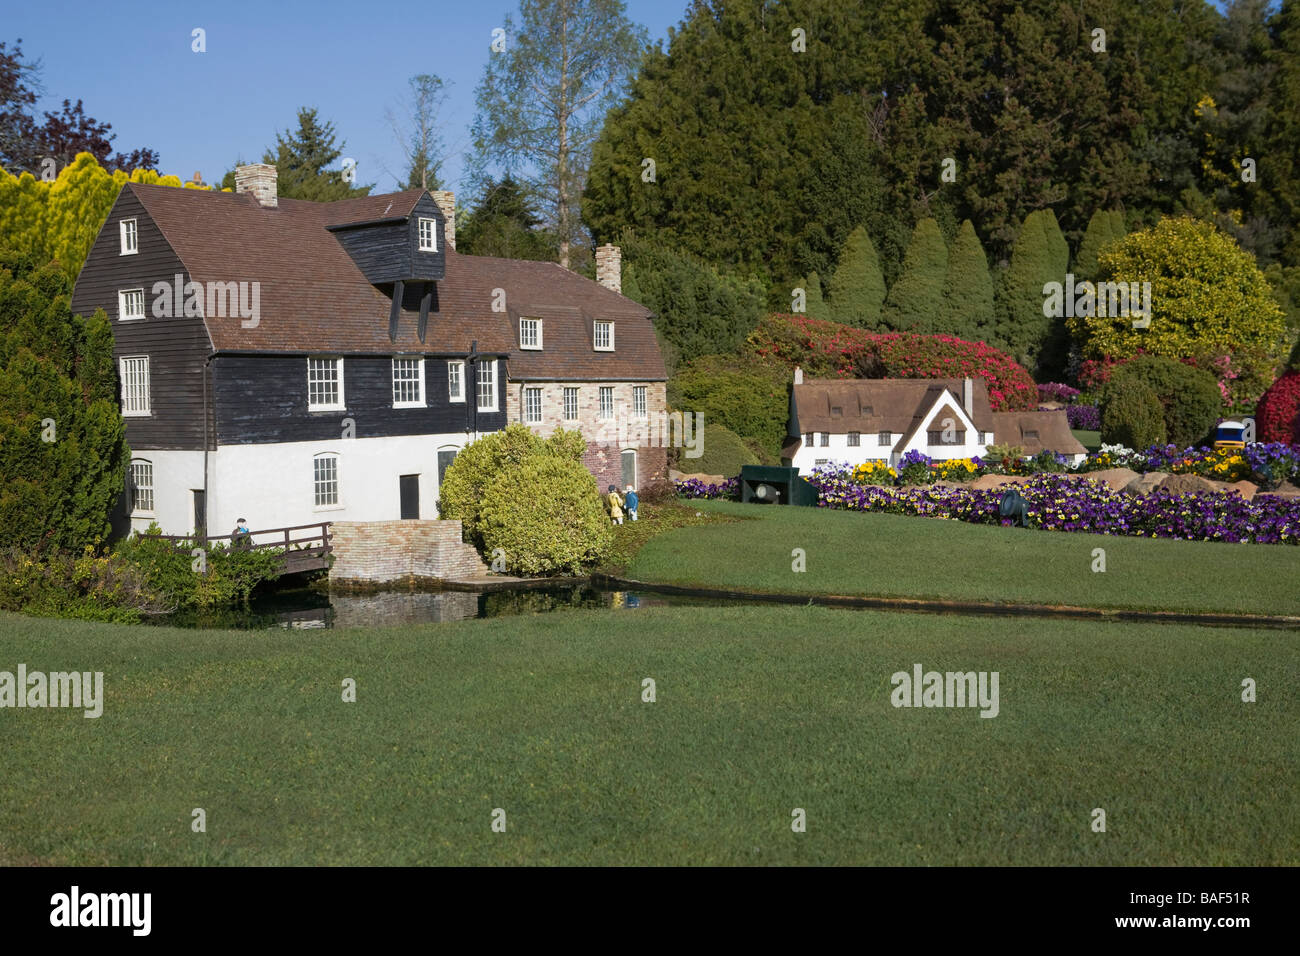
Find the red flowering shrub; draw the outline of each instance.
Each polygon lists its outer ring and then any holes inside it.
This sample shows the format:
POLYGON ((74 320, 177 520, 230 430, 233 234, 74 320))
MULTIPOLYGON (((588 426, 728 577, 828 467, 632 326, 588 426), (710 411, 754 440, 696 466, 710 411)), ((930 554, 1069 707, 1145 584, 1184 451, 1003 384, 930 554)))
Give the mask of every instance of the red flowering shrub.
POLYGON ((910 332, 878 333, 800 315, 774 314, 763 319, 748 340, 748 347, 757 357, 802 367, 809 377, 857 377, 863 365, 873 365, 881 376, 903 378, 944 378, 983 377, 986 381, 993 411, 1036 409, 1038 390, 1028 372, 1005 353, 983 343, 971 342, 948 335, 924 335, 910 332))
POLYGON ((1264 393, 1260 399, 1256 414, 1257 435, 1260 442, 1300 443, 1300 371, 1289 371, 1276 380, 1264 393))

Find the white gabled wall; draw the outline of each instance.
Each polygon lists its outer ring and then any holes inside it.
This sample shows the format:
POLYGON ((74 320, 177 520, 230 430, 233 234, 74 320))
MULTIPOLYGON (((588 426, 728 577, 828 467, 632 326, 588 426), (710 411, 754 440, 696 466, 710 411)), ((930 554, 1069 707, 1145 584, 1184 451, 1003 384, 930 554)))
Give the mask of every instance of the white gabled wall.
POLYGON ((910 451, 918 451, 937 461, 967 458, 984 455, 987 450, 987 443, 980 440, 983 436, 958 401, 953 400, 949 393, 945 392, 936 398, 924 416, 924 421, 906 444, 898 443, 891 458, 891 464, 895 464, 910 451), (965 441, 960 444, 929 446, 927 432, 932 429, 942 431, 942 421, 949 416, 939 414, 946 408, 952 409, 959 421, 960 428, 965 434, 965 441))

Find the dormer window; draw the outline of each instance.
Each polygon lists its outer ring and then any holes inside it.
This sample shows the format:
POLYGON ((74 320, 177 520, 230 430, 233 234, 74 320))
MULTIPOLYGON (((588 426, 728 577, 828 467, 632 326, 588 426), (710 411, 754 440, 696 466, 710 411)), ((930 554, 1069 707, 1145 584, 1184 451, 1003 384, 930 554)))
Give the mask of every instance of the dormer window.
POLYGON ((136 254, 138 250, 137 220, 133 218, 120 220, 120 255, 127 255, 136 254))
POLYGON ((436 219, 421 217, 418 222, 419 238, 418 250, 422 252, 437 252, 437 240, 436 219))
POLYGON ((542 320, 535 318, 520 318, 520 345, 521 349, 542 350, 542 320))
POLYGON ((594 324, 594 350, 614 351, 614 323, 610 321, 602 321, 596 320, 594 324))

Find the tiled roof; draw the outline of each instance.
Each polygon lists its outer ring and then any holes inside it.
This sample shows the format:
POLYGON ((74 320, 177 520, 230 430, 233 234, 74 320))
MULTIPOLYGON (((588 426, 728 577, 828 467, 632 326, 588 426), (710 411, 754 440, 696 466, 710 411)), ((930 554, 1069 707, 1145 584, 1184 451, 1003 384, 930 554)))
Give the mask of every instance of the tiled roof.
POLYGON ((1047 449, 1066 455, 1086 454, 1086 449, 1071 432, 1065 409, 1049 411, 1018 411, 994 413, 994 438, 997 445, 1022 446, 1026 453, 1035 455, 1047 449))
POLYGON ((388 339, 390 297, 368 282, 328 226, 408 215, 425 192, 417 190, 324 203, 279 199, 278 208, 263 208, 251 195, 129 184, 195 281, 260 283, 260 323, 245 329, 239 318, 205 318, 214 348, 219 351, 382 353, 396 352, 464 353, 476 339, 479 351, 509 356, 512 375, 556 379, 594 378, 660 380, 667 378, 647 309, 557 264, 462 255, 447 249, 445 279, 437 283, 437 309, 430 314, 425 343, 417 338, 418 308, 403 310, 396 341, 388 339), (544 352, 523 352, 518 347, 518 314, 544 317, 544 352), (616 321, 615 352, 595 352, 590 344, 591 317, 616 321), (504 290, 508 312, 493 312, 497 289, 504 290))
MULTIPOLYGON (((802 432, 846 433, 852 431, 863 433, 890 431, 896 435, 909 434, 923 424, 921 420, 946 389, 957 408, 962 405, 963 379, 806 379, 793 387, 799 427, 802 432)), ((978 377, 973 379, 973 420, 978 430, 993 432, 994 424, 985 381, 978 377)))

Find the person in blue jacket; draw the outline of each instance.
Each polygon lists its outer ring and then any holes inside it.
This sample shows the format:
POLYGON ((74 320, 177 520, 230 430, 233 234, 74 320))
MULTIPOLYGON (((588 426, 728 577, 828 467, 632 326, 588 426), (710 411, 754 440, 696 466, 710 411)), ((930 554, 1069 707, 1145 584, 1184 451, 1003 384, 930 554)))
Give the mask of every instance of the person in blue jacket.
POLYGON ((634 522, 638 520, 638 510, 639 498, 632 485, 628 484, 626 487, 626 492, 624 496, 624 507, 629 519, 634 522))

